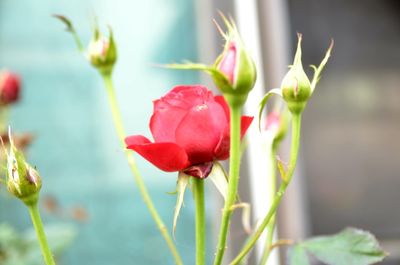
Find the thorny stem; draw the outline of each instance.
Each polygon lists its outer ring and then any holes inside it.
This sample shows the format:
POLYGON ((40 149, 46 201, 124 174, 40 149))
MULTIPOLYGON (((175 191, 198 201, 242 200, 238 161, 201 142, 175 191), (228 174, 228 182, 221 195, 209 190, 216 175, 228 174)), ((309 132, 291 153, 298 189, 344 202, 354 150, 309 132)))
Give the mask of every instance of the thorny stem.
POLYGON ((231 215, 233 211, 232 207, 237 197, 237 192, 239 180, 240 158, 240 139, 241 117, 241 106, 232 106, 230 103, 230 111, 231 115, 230 126, 230 163, 229 161, 230 166, 229 175, 228 192, 224 207, 223 212, 219 236, 216 256, 214 261, 214 265, 220 265, 223 259, 224 254, 226 246, 226 243, 230 220, 231 215))
POLYGON ((262 234, 264 230, 271 220, 275 214, 277 209, 288 186, 291 181, 296 166, 298 155, 300 139, 301 121, 301 113, 299 114, 293 114, 292 121, 292 138, 290 156, 290 160, 288 168, 284 176, 282 176, 283 181, 277 193, 267 214, 260 225, 256 231, 249 239, 241 251, 237 256, 229 265, 235 265, 239 263, 250 251, 256 243, 259 238, 262 234))
POLYGON ((205 213, 204 190, 204 180, 197 178, 193 178, 193 189, 195 205, 196 213, 195 232, 196 230, 196 265, 205 265, 205 261, 206 251, 205 249, 206 245, 206 220, 205 213))
POLYGON ((117 134, 126 156, 129 165, 141 195, 149 211, 157 226, 165 240, 173 256, 177 265, 183 265, 183 262, 173 241, 167 229, 155 207, 150 197, 147 189, 140 173, 137 167, 133 156, 131 151, 127 150, 125 145, 124 140, 126 136, 117 102, 113 84, 111 76, 111 71, 101 72, 104 81, 112 114, 113 119, 117 134))

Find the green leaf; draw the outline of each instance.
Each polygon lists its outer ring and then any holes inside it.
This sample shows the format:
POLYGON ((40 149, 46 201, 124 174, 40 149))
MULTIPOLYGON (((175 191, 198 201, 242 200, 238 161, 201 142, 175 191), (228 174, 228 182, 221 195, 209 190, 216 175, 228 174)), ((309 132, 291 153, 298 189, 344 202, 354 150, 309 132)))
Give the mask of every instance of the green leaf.
POLYGON ((177 221, 180 211, 181 208, 183 204, 183 202, 185 191, 190 179, 190 176, 183 173, 184 172, 179 172, 178 178, 176 192, 177 190, 177 199, 174 213, 173 226, 173 234, 175 234, 176 224, 177 226, 177 221))
POLYGON ((330 265, 366 265, 375 263, 383 260, 388 255, 382 249, 374 236, 369 232, 353 228, 346 228, 339 233, 334 235, 317 237, 306 241, 300 244, 304 248, 318 259, 323 262, 330 265))
POLYGON ((308 265, 310 264, 309 261, 307 254, 304 248, 299 245, 295 245, 295 246, 289 249, 288 254, 289 265, 308 265))
MULTIPOLYGON (((75 227, 70 225, 64 224, 54 224, 52 225, 46 225, 45 231, 48 242, 51 249, 54 255, 58 255, 64 251, 67 247, 71 245, 76 236, 77 232, 75 227)), ((41 256, 40 248, 38 247, 36 234, 33 228, 25 232, 23 235, 24 240, 41 256)))

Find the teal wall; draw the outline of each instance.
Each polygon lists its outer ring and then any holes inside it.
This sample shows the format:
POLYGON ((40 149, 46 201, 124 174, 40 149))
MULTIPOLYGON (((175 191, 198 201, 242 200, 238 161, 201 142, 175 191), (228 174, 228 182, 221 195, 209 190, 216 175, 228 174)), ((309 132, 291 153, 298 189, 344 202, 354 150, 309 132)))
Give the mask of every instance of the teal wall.
MULTIPOLYGON (((187 0, 81 1, 65 0, 61 1, 47 0, 38 1, 0 0, 0 68, 6 67, 20 73, 23 79, 23 93, 21 102, 12 110, 10 123, 16 132, 30 131, 35 135, 35 140, 29 151, 29 161, 38 167, 44 182, 41 194, 55 196, 63 207, 80 205, 88 211, 89 220, 83 224, 72 222, 78 227, 78 236, 74 244, 63 256, 62 264, 86 265, 135 264, 173 264, 173 260, 146 209, 135 185, 116 137, 101 79, 76 50, 71 36, 63 31, 64 26, 49 15, 55 13, 64 14, 71 18, 84 41, 89 41, 91 34, 91 18, 95 13, 104 31, 106 23, 113 26, 119 50, 119 58, 114 77, 118 97, 127 131, 131 134, 143 134, 149 136, 148 122, 152 109, 152 100, 161 96, 176 84, 198 82, 195 73, 170 71, 152 67, 152 63, 164 63, 178 61, 182 59, 196 60, 196 47, 193 3, 187 0)), ((138 156, 138 162, 157 207, 170 228, 172 222, 175 197, 165 193, 175 189, 176 174, 167 174, 156 169, 138 156)), ((179 222, 176 242, 187 264, 193 264, 194 249, 193 208, 191 196, 188 192, 179 222)), ((29 217, 21 203, 13 199, 1 198, 0 209, 0 220, 10 222, 21 229, 30 226, 29 217)), ((45 213, 44 218, 46 223, 64 221, 45 213)))

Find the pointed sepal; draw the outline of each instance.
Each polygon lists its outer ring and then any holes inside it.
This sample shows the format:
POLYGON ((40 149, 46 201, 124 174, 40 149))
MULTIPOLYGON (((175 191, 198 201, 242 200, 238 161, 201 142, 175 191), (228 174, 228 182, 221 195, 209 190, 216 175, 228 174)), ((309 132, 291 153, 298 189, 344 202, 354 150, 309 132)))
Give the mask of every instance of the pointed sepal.
POLYGON ((176 204, 174 212, 173 225, 173 235, 175 235, 175 232, 177 224, 177 220, 179 216, 180 211, 183 204, 184 196, 185 192, 190 180, 190 176, 182 172, 179 172, 176 190, 177 192, 177 197, 176 204))
POLYGON ((260 132, 261 130, 261 123, 262 113, 269 99, 272 95, 276 95, 282 97, 282 90, 279 88, 275 88, 273 89, 272 89, 268 92, 266 94, 261 101, 259 105, 258 122, 260 132))
POLYGON ((217 162, 214 162, 213 170, 211 172, 209 176, 209 177, 213 183, 224 199, 225 200, 226 200, 228 192, 228 181, 227 176, 221 164, 217 162))
POLYGON ((319 81, 321 77, 321 74, 331 55, 332 50, 334 45, 334 40, 332 39, 329 47, 325 55, 325 56, 318 67, 318 69, 316 66, 312 65, 311 66, 314 70, 314 75, 313 79, 311 83, 311 93, 313 93, 317 84, 319 81))

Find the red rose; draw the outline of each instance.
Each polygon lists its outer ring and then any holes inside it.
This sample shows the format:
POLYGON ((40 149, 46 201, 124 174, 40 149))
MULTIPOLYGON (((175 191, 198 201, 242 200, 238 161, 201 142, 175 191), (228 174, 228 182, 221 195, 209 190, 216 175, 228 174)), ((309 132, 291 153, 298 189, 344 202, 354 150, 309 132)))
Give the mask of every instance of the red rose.
MULTIPOLYGON (((129 136, 125 140, 128 149, 132 149, 138 153, 161 170, 169 172, 182 171, 193 176, 203 178, 207 177, 211 169, 213 160, 226 160, 229 156, 230 128, 229 121, 230 117, 229 112, 229 107, 222 96, 215 96, 206 87, 199 85, 194 85, 190 86, 177 86, 160 99, 154 101, 154 109, 149 126, 154 139, 154 143, 145 137, 140 135, 129 136)), ((251 123, 253 117, 243 116, 241 126, 242 130, 241 133, 242 137, 251 123)))
POLYGON ((15 74, 8 71, 3 71, 1 72, 0 73, 0 104, 4 105, 16 102, 19 98, 20 86, 20 81, 19 77, 15 74))

